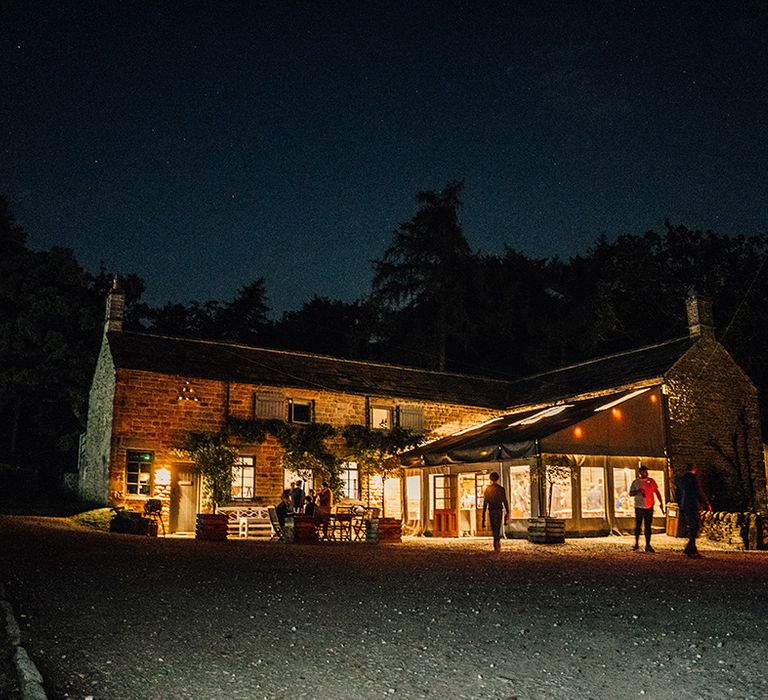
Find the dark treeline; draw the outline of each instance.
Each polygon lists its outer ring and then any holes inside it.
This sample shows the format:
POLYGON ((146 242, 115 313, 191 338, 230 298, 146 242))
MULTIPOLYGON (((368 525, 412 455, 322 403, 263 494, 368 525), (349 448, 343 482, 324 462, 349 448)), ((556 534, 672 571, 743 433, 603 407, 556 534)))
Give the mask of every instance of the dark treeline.
MULTIPOLYGON (((418 193, 414 217, 395 228, 390 245, 373 264, 370 294, 352 303, 316 296, 274 321, 269 318, 268 294, 263 278, 244 282, 234 299, 152 307, 141 300, 146 285, 136 273, 121 276, 126 295, 126 329, 313 352, 348 358, 382 361, 464 373, 513 378, 687 334, 684 299, 691 290, 712 298, 718 337, 761 391, 764 422, 768 414, 768 274, 765 269, 768 235, 730 236, 694 230, 665 221, 664 231, 620 235, 614 242, 601 237, 584 253, 569 260, 534 259, 508 247, 502 256, 472 251, 461 224, 462 182, 448 184, 442 191, 418 193)), ((69 249, 30 250, 25 232, 14 222, 7 200, 0 196, 0 468, 40 474, 45 483, 56 483, 63 472, 75 470, 78 435, 83 431, 88 389, 100 342, 105 297, 114 271, 85 272, 69 249)))

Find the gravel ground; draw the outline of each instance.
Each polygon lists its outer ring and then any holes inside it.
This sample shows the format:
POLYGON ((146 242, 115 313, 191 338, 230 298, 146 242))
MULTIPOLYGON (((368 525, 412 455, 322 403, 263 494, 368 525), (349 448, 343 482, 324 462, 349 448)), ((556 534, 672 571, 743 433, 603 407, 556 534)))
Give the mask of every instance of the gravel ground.
POLYGON ((764 671, 768 552, 727 552, 703 542, 704 560, 692 561, 680 555, 683 541, 656 536, 657 555, 631 552, 629 537, 574 540, 553 547, 505 540, 500 560, 489 558, 489 540, 408 539, 401 545, 286 545, 244 540, 221 543, 114 535, 86 530, 57 519, 0 516, 0 575, 22 631, 24 647, 43 674, 49 698, 137 700, 296 698, 683 698, 766 698, 768 686, 764 671))

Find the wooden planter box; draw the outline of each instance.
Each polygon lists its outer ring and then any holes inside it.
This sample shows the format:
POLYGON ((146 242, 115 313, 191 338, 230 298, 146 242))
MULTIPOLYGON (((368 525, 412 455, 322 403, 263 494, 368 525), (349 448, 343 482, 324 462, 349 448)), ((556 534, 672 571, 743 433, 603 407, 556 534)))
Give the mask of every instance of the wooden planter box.
POLYGON ((401 520, 394 518, 380 518, 371 520, 366 523, 366 542, 370 544, 376 544, 382 542, 401 542, 402 536, 402 524, 401 520))
POLYGON ((528 540, 533 543, 547 544, 552 543, 564 543, 565 539, 565 519, 549 517, 542 517, 530 518, 528 521, 528 540))
POLYGON ((196 539, 220 541, 227 540, 228 528, 228 516, 225 514, 205 514, 199 513, 196 517, 196 528, 195 533, 196 539))
POLYGON ((319 542, 314 518, 310 516, 303 516, 299 515, 291 518, 287 518, 286 527, 287 531, 292 520, 292 537, 288 539, 294 543, 305 544, 311 544, 319 542))

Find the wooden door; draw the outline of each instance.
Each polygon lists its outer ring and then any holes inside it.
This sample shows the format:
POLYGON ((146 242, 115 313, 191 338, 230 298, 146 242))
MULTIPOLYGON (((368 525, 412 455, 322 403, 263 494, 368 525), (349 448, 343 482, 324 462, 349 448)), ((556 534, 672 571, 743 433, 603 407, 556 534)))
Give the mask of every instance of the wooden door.
POLYGON ((482 526, 482 517, 484 505, 484 492, 490 481, 488 473, 478 473, 475 475, 476 531, 477 535, 482 536, 490 536, 491 532, 490 525, 490 518, 486 512, 486 521, 484 529, 482 526))
POLYGON ((458 537, 458 515, 456 494, 457 490, 457 475, 436 475, 434 482, 434 516, 433 535, 439 537, 458 537))
POLYGON ((176 479, 172 488, 171 511, 171 519, 170 526, 171 532, 195 532, 199 485, 199 476, 188 468, 182 468, 176 471, 176 479))

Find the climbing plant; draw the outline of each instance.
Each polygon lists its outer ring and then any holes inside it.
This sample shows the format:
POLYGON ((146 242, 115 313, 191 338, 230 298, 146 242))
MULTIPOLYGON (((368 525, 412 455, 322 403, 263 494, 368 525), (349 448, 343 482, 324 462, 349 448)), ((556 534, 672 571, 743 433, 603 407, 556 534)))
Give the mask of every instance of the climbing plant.
POLYGON ((397 456, 399 452, 419 444, 424 437, 419 434, 400 428, 395 428, 389 431, 374 430, 361 425, 350 424, 343 429, 342 434, 346 445, 352 452, 349 458, 357 462, 360 476, 366 476, 369 484, 371 476, 380 476, 384 482, 394 474, 400 472, 402 466, 397 456))
POLYGON ((326 441, 336 435, 336 431, 330 424, 320 423, 298 424, 275 419, 265 420, 253 420, 229 419, 229 432, 248 442, 262 443, 268 435, 273 435, 284 450, 283 458, 283 467, 296 473, 306 480, 314 478, 319 481, 325 481, 338 498, 341 491, 340 460, 327 446, 326 441))
POLYGON ((227 444, 226 436, 220 433, 189 433, 184 446, 178 451, 187 455, 191 460, 194 466, 194 470, 201 475, 204 496, 211 505, 214 514, 219 506, 229 501, 231 497, 232 474, 238 458, 238 453, 234 448, 227 444))

